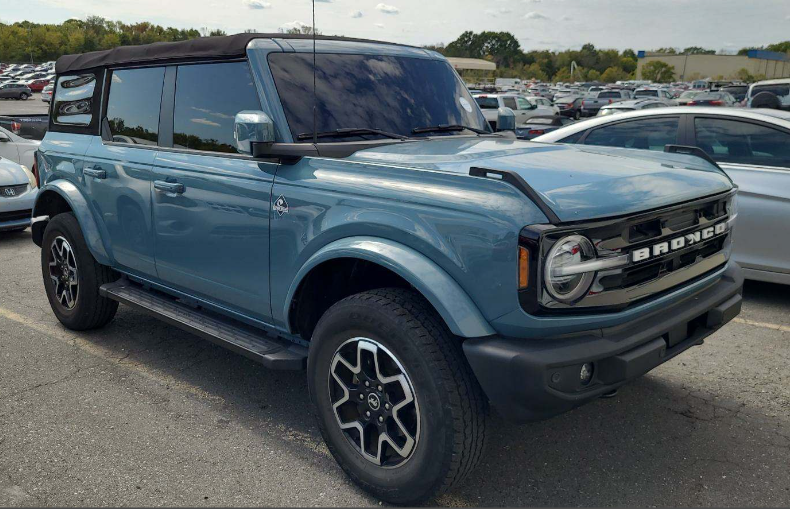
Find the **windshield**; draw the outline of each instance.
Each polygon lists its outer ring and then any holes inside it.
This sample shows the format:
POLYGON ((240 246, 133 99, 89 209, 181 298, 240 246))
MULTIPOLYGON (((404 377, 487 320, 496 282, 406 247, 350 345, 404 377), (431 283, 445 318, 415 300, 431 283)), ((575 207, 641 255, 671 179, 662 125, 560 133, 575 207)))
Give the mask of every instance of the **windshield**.
POLYGON ((694 98, 697 94, 698 96, 699 92, 691 91, 685 91, 687 92, 683 92, 680 96, 681 99, 687 99, 694 98))
POLYGON ((496 97, 482 96, 474 98, 481 109, 498 109, 498 101, 496 97))
MULTIPOLYGON (((463 84, 448 63, 441 60, 373 55, 317 54, 316 59, 317 132, 325 132, 340 129, 369 128, 407 136, 416 128, 441 125, 463 125, 482 130, 489 130, 487 123, 463 84)), ((299 134, 313 132, 313 54, 304 53, 274 53, 269 56, 269 62, 291 133, 295 140, 299 134)), ((448 134, 463 134, 463 131, 453 131, 448 134)), ((365 134, 360 137, 369 138, 371 134, 365 134)))

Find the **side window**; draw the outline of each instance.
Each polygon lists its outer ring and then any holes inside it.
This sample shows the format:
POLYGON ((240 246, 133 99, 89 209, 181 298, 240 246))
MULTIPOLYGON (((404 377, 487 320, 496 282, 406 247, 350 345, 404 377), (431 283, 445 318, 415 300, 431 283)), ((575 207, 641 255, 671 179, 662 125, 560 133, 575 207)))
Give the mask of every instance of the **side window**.
POLYGON ((705 118, 696 118, 695 122, 696 142, 698 147, 706 151, 715 161, 778 167, 790 167, 790 134, 779 130, 751 123, 732 120, 705 118))
POLYGON ((557 142, 558 143, 573 144, 577 144, 581 139, 587 131, 583 130, 562 139, 557 142))
POLYGON ((510 108, 514 110, 518 109, 516 99, 513 97, 503 97, 502 99, 505 107, 510 108))
POLYGON ((679 117, 665 117, 618 123, 595 129, 585 139, 585 145, 593 145, 663 151, 666 144, 673 144, 677 142, 678 125, 679 117))
POLYGON ((531 103, 527 100, 522 98, 518 98, 517 100, 518 108, 522 110, 527 110, 532 109, 532 107, 531 103))
MULTIPOLYGON (((91 74, 83 75, 65 75, 58 78, 54 96, 53 114, 55 123, 79 126, 86 126, 90 124, 93 117, 93 99, 96 83, 96 76, 91 74)), ((6 87, 12 88, 13 84, 6 87)))
POLYGON ((234 137, 234 126, 236 114, 244 110, 261 110, 261 105, 253 79, 246 62, 188 65, 179 66, 177 75, 174 117, 174 147, 205 151, 237 153, 234 137))
POLYGON ((107 111, 107 117, 113 142, 147 145, 156 145, 158 140, 158 134, 160 107, 164 80, 164 67, 117 70, 112 72, 110 83, 107 111))

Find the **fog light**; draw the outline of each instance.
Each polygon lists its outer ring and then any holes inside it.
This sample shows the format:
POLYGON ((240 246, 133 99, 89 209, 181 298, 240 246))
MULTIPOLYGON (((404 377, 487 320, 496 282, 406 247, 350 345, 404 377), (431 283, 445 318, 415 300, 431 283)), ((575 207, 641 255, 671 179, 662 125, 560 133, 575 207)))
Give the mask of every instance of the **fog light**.
POLYGON ((593 373, 593 367, 592 363, 586 363, 582 365, 580 372, 580 380, 583 385, 587 385, 591 381, 593 373))

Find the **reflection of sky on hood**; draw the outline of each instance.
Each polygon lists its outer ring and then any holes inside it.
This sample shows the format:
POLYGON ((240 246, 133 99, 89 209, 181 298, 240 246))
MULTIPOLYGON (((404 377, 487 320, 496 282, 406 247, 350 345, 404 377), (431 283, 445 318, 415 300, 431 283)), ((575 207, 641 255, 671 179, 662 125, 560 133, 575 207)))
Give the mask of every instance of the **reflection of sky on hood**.
MULTIPOLYGON (((316 77, 316 89, 318 101, 318 132, 346 128, 376 128, 410 136, 413 128, 443 124, 462 124, 485 129, 484 119, 477 111, 466 112, 457 100, 461 96, 473 101, 447 63, 443 61, 415 58, 359 55, 319 54, 316 58, 318 70, 316 77)), ((312 131, 313 54, 272 54, 269 59, 277 86, 293 136, 312 131)))

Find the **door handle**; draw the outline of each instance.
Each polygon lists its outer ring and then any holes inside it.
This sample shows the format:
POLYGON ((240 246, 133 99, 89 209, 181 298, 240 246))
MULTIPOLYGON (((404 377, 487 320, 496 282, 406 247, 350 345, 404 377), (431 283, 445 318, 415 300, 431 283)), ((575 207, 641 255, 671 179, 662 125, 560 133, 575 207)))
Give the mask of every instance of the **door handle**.
POLYGON ((83 170, 83 175, 87 177, 92 177, 98 179, 107 179, 107 174, 105 170, 98 169, 91 167, 84 167, 83 170))
POLYGON ((154 188, 157 190, 169 193, 179 194, 183 194, 185 192, 185 188, 184 184, 176 182, 158 181, 154 181, 154 188))

